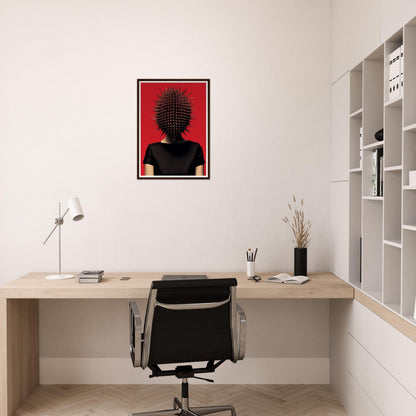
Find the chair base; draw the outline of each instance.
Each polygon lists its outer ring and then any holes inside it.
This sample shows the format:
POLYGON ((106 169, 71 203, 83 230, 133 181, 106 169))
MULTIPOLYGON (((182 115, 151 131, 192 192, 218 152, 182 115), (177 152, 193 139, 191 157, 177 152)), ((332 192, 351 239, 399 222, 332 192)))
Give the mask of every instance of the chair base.
POLYGON ((133 413, 128 416, 200 416, 213 414, 221 412, 229 411, 231 414, 231 416, 236 416, 236 413, 234 407, 230 405, 218 406, 201 407, 197 407, 185 408, 188 406, 183 406, 181 401, 175 397, 173 404, 174 408, 169 410, 151 411, 152 412, 133 413))

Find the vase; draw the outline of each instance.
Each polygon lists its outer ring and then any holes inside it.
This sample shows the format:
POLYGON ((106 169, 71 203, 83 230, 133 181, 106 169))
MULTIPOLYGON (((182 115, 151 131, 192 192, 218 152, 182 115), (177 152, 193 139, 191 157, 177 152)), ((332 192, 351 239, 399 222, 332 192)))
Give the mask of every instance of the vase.
POLYGON ((307 248, 294 248, 294 275, 297 276, 301 275, 306 276, 307 276, 307 248))

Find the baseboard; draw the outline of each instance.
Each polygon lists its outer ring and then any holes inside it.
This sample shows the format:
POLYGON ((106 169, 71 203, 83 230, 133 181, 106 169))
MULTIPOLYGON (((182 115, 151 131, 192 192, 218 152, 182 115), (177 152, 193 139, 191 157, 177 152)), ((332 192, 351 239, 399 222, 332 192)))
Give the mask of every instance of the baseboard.
MULTIPOLYGON (((235 364, 229 362, 225 363, 213 374, 205 374, 208 378, 212 377, 217 384, 329 384, 329 358, 303 358, 248 358, 235 364)), ((40 358, 40 384, 146 384, 150 383, 159 384, 171 384, 178 383, 174 377, 162 377, 154 379, 148 379, 150 373, 148 369, 133 368, 129 358, 40 358)))

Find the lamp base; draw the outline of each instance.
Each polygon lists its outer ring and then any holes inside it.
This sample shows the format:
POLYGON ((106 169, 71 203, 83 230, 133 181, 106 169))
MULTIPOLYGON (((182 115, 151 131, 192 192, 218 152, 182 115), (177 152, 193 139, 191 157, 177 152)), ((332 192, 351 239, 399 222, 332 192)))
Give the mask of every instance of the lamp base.
POLYGON ((45 277, 46 279, 51 280, 60 280, 72 278, 74 277, 74 275, 64 274, 57 274, 53 275, 49 275, 45 277))

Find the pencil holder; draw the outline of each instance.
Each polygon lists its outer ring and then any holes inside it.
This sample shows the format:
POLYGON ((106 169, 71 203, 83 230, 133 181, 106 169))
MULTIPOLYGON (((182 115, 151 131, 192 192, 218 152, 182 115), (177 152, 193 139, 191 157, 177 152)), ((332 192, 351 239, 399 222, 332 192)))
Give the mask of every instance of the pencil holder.
POLYGON ((254 277, 255 275, 255 262, 253 261, 247 261, 247 276, 250 277, 254 277))

